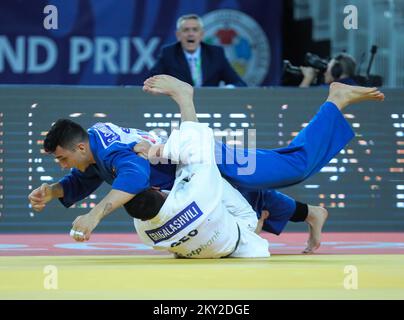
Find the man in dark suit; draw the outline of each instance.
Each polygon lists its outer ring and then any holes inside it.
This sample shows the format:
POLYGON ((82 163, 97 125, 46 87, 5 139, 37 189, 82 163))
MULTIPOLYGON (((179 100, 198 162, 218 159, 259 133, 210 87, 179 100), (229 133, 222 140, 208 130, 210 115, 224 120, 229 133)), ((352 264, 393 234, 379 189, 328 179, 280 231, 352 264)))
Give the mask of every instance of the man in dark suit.
POLYGON ((175 77, 196 87, 205 86, 218 86, 222 81, 227 85, 231 85, 241 87, 247 86, 246 84, 233 69, 225 56, 223 48, 216 46, 203 43, 202 40, 204 35, 202 19, 198 15, 191 14, 180 17, 177 21, 177 28, 176 35, 178 42, 174 44, 163 47, 158 60, 154 67, 150 71, 150 75, 167 74, 175 77))

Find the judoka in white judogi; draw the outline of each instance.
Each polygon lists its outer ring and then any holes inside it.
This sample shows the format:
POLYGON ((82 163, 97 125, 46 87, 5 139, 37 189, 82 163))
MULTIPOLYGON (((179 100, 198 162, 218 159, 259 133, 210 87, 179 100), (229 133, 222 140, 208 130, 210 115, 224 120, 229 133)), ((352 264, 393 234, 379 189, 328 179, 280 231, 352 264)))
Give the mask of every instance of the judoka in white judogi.
POLYGON ((258 223, 256 214, 250 205, 237 190, 222 178, 215 162, 213 131, 205 124, 188 121, 181 123, 180 129, 173 131, 164 147, 162 156, 178 163, 174 185, 158 214, 152 219, 145 221, 134 219, 134 224, 137 232, 141 239, 147 244, 158 250, 167 250, 173 253, 178 257, 188 258, 257 257, 269 257, 268 242, 254 232, 258 223))

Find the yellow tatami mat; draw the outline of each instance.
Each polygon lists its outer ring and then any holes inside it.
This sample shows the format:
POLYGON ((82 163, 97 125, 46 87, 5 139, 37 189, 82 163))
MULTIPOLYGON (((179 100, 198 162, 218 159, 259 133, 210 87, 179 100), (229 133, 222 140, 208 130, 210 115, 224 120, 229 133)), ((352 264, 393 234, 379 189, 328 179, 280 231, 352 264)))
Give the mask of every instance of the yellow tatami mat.
POLYGON ((169 256, 94 256, 0 257, 0 299, 164 299, 317 299, 404 299, 404 255, 274 255, 267 259, 242 259, 196 260, 173 259, 169 256))

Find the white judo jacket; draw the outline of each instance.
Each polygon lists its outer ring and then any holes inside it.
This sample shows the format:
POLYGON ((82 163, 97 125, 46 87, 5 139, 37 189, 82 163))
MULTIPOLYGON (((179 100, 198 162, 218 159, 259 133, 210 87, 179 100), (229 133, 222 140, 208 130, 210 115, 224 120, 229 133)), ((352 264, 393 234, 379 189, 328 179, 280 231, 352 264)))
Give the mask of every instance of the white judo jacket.
POLYGON ((205 124, 194 122, 186 121, 181 123, 180 130, 174 130, 167 141, 163 151, 163 158, 170 159, 178 163, 177 167, 175 183, 158 215, 151 220, 145 221, 134 219, 134 224, 137 232, 141 239, 147 244, 158 250, 167 250, 173 253, 178 257, 189 258, 254 257, 269 257, 268 242, 254 233, 257 223, 256 214, 248 202, 243 198, 241 194, 222 178, 215 162, 213 131, 205 124))

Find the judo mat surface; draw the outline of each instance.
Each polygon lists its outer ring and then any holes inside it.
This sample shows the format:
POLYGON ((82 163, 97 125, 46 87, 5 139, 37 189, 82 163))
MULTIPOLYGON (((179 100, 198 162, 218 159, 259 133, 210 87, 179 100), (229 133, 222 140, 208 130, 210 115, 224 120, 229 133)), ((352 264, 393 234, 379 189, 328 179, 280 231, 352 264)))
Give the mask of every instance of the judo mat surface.
POLYGON ((271 258, 261 259, 174 259, 172 255, 154 250, 142 244, 136 234, 94 234, 88 242, 76 243, 66 234, 18 234, 0 235, 0 299, 110 299, 195 300, 215 299, 226 300, 319 299, 404 299, 404 233, 324 233, 321 248, 313 255, 301 255, 307 237, 306 233, 285 233, 278 237, 265 233, 261 234, 270 241, 271 258))

